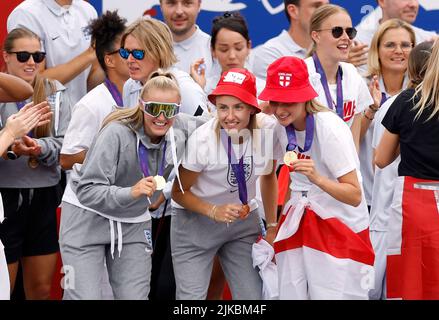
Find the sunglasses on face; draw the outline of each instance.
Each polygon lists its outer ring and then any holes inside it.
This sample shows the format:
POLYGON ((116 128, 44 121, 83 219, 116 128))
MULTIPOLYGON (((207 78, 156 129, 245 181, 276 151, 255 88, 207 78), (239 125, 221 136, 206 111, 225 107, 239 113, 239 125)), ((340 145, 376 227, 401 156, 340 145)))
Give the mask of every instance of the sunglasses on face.
POLYGON ((46 53, 44 52, 37 51, 37 52, 32 53, 25 51, 20 51, 16 52, 9 52, 11 53, 15 53, 18 61, 22 63, 26 62, 30 59, 31 55, 35 63, 39 63, 43 61, 45 58, 46 53))
POLYGON ((342 28, 344 27, 337 26, 330 29, 326 29, 316 30, 319 31, 331 31, 333 37, 336 39, 340 38, 343 34, 344 30, 348 36, 350 40, 352 40, 356 37, 357 31, 354 27, 348 27, 344 29, 342 28))
POLYGON ((142 100, 140 100, 141 105, 142 104, 144 112, 153 117, 159 117, 162 112, 166 118, 170 119, 176 116, 179 112, 179 111, 181 104, 171 103, 154 102, 150 101, 146 102, 142 100))
POLYGON ((124 48, 120 48, 119 51, 120 56, 124 59, 128 59, 129 55, 132 54, 132 55, 136 60, 140 60, 144 59, 145 55, 145 51, 140 49, 128 50, 124 48))

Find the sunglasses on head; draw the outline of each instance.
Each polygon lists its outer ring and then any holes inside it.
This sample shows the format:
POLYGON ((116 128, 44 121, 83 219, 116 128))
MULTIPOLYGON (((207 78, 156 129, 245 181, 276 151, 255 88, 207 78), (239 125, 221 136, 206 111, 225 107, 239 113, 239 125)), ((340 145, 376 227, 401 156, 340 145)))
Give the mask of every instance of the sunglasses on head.
POLYGON ((129 55, 132 54, 132 55, 136 60, 140 60, 144 59, 145 55, 145 51, 140 49, 128 50, 124 48, 120 48, 119 51, 120 56, 124 59, 128 59, 129 55))
POLYGON ((150 101, 146 102, 142 100, 140 100, 141 105, 142 104, 144 112, 153 117, 159 117, 162 112, 166 118, 169 119, 175 117, 179 112, 179 111, 181 104, 171 103, 156 102, 150 101))
POLYGON ((331 29, 326 29, 316 30, 319 31, 331 31, 333 37, 336 39, 340 38, 343 34, 344 30, 348 36, 350 40, 352 40, 356 37, 357 31, 354 27, 350 27, 344 28, 340 26, 336 26, 331 29))
POLYGON ((31 55, 35 63, 39 63, 43 61, 45 58, 46 53, 44 52, 37 51, 37 52, 32 53, 25 51, 20 51, 16 52, 8 52, 11 53, 15 53, 18 61, 22 63, 26 62, 30 59, 31 55))

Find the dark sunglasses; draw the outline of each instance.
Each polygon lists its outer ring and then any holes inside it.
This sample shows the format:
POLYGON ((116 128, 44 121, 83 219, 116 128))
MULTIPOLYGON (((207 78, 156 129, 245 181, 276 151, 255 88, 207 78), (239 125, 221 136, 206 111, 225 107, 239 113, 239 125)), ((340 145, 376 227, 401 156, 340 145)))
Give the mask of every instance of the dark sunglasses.
POLYGON ((344 29, 342 28, 344 27, 337 26, 330 29, 326 29, 316 30, 319 31, 326 31, 330 30, 332 34, 332 36, 336 39, 340 38, 343 34, 344 30, 348 36, 350 40, 352 40, 356 37, 357 33, 357 30, 353 27, 348 27, 344 29))
POLYGON ((179 112, 179 110, 181 105, 180 104, 172 103, 168 103, 156 102, 150 101, 146 102, 140 99, 140 103, 142 104, 144 112, 154 117, 159 117, 162 112, 166 118, 170 119, 176 116, 179 112))
POLYGON ((119 51, 120 56, 124 59, 128 59, 129 55, 132 54, 132 55, 136 60, 140 60, 144 59, 145 55, 145 51, 140 49, 128 50, 124 48, 120 48, 119 51))
POLYGON ((18 61, 22 63, 26 62, 30 59, 31 55, 35 63, 39 63, 43 61, 45 58, 46 53, 44 52, 37 51, 37 52, 32 53, 25 51, 20 51, 16 52, 8 52, 11 53, 15 53, 18 61))

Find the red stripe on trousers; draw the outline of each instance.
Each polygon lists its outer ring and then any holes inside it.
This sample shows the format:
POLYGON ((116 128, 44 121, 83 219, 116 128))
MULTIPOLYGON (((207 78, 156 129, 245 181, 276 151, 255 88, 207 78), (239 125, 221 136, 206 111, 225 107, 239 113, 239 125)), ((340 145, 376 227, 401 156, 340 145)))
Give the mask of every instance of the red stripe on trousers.
MULTIPOLYGON (((354 232, 337 218, 322 219, 316 213, 309 209, 305 209, 305 212, 301 220, 300 225, 296 233, 289 238, 274 243, 274 248, 276 253, 288 250, 300 248, 305 246, 328 254, 337 258, 344 259, 349 259, 372 266, 375 258, 371 243, 369 237, 369 228, 357 233, 354 232)), ((285 218, 285 216, 282 216, 282 223, 285 218)))
POLYGON ((439 215, 433 191, 414 188, 414 184, 420 182, 431 182, 431 180, 426 180, 409 177, 405 177, 402 199, 402 214, 401 255, 387 255, 387 298, 418 299, 439 299, 439 215))

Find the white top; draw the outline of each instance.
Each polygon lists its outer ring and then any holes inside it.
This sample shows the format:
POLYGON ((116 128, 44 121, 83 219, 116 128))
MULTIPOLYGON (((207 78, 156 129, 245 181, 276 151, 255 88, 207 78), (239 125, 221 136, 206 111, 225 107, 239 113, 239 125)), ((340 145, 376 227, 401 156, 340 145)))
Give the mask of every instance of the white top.
MULTIPOLYGON (((231 167, 228 163, 227 151, 217 136, 216 129, 218 123, 218 119, 212 119, 197 129, 189 138, 185 155, 182 161, 182 166, 188 170, 200 173, 195 183, 191 188, 192 193, 205 201, 219 205, 231 203, 236 204, 241 204, 239 197, 237 181, 231 167)), ((237 159, 244 155, 244 165, 249 205, 252 211, 258 207, 257 203, 255 199, 256 193, 256 181, 259 176, 269 174, 274 168, 272 167, 273 159, 278 159, 281 155, 280 149, 276 147, 279 144, 275 140, 273 128, 277 122, 273 117, 263 114, 258 114, 257 117, 260 130, 256 129, 241 145, 237 144, 231 144, 237 159), (265 147, 261 150, 261 145, 265 147)), ((174 203, 176 207, 181 207, 174 203)))
MULTIPOLYGON (((105 84, 100 84, 83 97, 74 107, 72 117, 67 131, 65 136, 61 154, 75 154, 85 150, 88 151, 92 144, 101 127, 102 123, 106 116, 112 112, 116 108, 117 104, 110 93, 105 84)), ((94 212, 108 219, 114 220, 115 219, 81 204, 71 187, 70 183, 67 183, 62 200, 63 201, 84 209, 94 212)), ((119 222, 132 223, 147 221, 149 217, 146 212, 145 215, 131 219, 122 220, 119 222)), ((75 164, 73 171, 79 171, 83 164, 75 164)))
MULTIPOLYGON (((375 166, 374 182, 372 192, 372 202, 370 216, 371 223, 370 230, 379 231, 387 231, 388 229, 389 212, 392 202, 395 185, 398 175, 398 166, 400 162, 400 155, 391 164, 382 169, 375 166)), ((388 110, 398 95, 395 95, 386 101, 375 115, 375 125, 373 133, 372 146, 373 150, 377 148, 384 132, 385 128, 381 123, 388 110)))
POLYGON ((190 67, 196 59, 204 58, 205 63, 206 67, 206 78, 210 75, 214 63, 213 58, 211 52, 210 42, 211 36, 201 30, 197 25, 196 30, 194 34, 189 38, 180 42, 173 42, 174 52, 177 57, 178 61, 174 66, 185 72, 190 73, 190 67))
MULTIPOLYGON (((342 78, 343 98, 344 120, 350 128, 354 120, 354 116, 360 113, 374 103, 373 99, 366 84, 354 66, 348 63, 340 62, 343 74, 342 78)), ((332 106, 328 106, 324 89, 320 79, 320 74, 318 74, 315 67, 313 58, 311 57, 305 59, 308 69, 310 82, 319 96, 316 99, 324 106, 326 106, 336 112, 336 103, 337 99, 336 92, 336 85, 329 85, 333 102, 332 106)))
MULTIPOLYGON (((372 204, 372 192, 374 181, 373 158, 373 154, 372 141, 376 122, 375 118, 371 122, 369 127, 365 134, 364 138, 360 145, 359 159, 360 159, 361 172, 363 177, 363 185, 365 193, 367 204, 370 205, 372 204)), ((386 91, 384 83, 382 78, 379 79, 380 88, 381 92, 385 93, 387 98, 391 97, 386 91)), ((402 88, 406 88, 407 86, 408 79, 409 78, 405 77, 402 88)), ((368 80, 364 79, 365 83, 368 80)))
MULTIPOLYGON (((83 52, 90 47, 91 35, 84 30, 91 19, 97 18, 97 13, 93 6, 86 1, 78 0, 73 0, 71 5, 67 9, 59 5, 53 0, 27 0, 18 5, 9 16, 7 22, 7 29, 9 33, 13 28, 26 27, 35 33, 41 38, 43 50, 47 53, 46 58, 46 67, 50 68, 68 62, 83 52)), ((73 105, 81 99, 87 93, 87 78, 90 70, 90 66, 66 85, 73 105)))
MULTIPOLYGON (((169 70, 176 77, 180 90, 181 98, 181 107, 180 112, 192 115, 200 115, 207 110, 207 97, 203 90, 192 78, 189 74, 174 67, 169 70)), ((129 78, 124 84, 123 93, 123 103, 125 107, 133 107, 137 105, 142 88, 142 84, 138 81, 129 78)))
MULTIPOLYGON (((356 26, 357 34, 355 40, 367 45, 370 46, 372 39, 374 35, 378 29, 382 18, 382 11, 381 7, 377 7, 372 13, 367 16, 356 26)), ((416 44, 422 43, 422 42, 430 40, 438 34, 432 31, 427 31, 412 25, 416 38, 416 44)), ((364 75, 367 71, 367 63, 359 67, 359 71, 364 75)))
MULTIPOLYGON (((342 85, 343 89, 344 121, 350 128, 354 120, 354 116, 360 113, 370 105, 374 103, 367 86, 353 65, 342 62, 340 63, 343 72, 342 85)), ((320 80, 320 76, 316 71, 313 59, 310 57, 305 60, 308 68, 310 83, 319 95, 316 99, 324 106, 327 106, 326 96, 320 80)), ((306 177, 297 173, 293 172, 290 174, 292 182, 289 188, 293 191, 308 191, 311 185, 306 177)), ((332 85, 329 85, 331 96, 334 103, 337 101, 336 90, 336 84, 332 85)), ((298 139, 302 139, 303 142, 305 138, 305 131, 301 132, 298 132, 298 139)), ((308 153, 302 154, 304 155, 299 154, 299 157, 309 157, 308 153)), ((335 103, 330 110, 336 111, 335 103)), ((349 137, 353 140, 352 134, 349 130, 349 137)))
POLYGON ((307 51, 294 42, 287 30, 283 30, 279 35, 269 40, 261 46, 257 47, 254 52, 254 56, 251 60, 253 61, 252 69, 255 76, 264 80, 265 82, 267 69, 270 64, 279 58, 283 56, 293 56, 304 59, 306 57, 307 51))
MULTIPOLYGON (((335 181, 340 177, 354 170, 356 171, 361 186, 362 179, 359 167, 359 161, 356 149, 349 129, 337 115, 332 112, 320 112, 314 115, 315 123, 313 142, 311 148, 306 154, 309 157, 314 160, 315 167, 319 174, 335 181)), ((336 217, 340 219, 355 232, 359 232, 369 227, 369 216, 363 190, 362 191, 362 200, 359 206, 355 207, 343 203, 337 200, 312 183, 308 193, 308 198, 316 202, 323 208, 327 210, 328 215, 336 217)), ((275 129, 280 140, 281 147, 285 150, 287 143, 285 128, 277 124, 275 129)), ((300 132, 296 131, 297 140, 300 146, 303 147, 304 141, 304 136, 300 132)), ((293 185, 297 180, 292 181, 293 185)))

